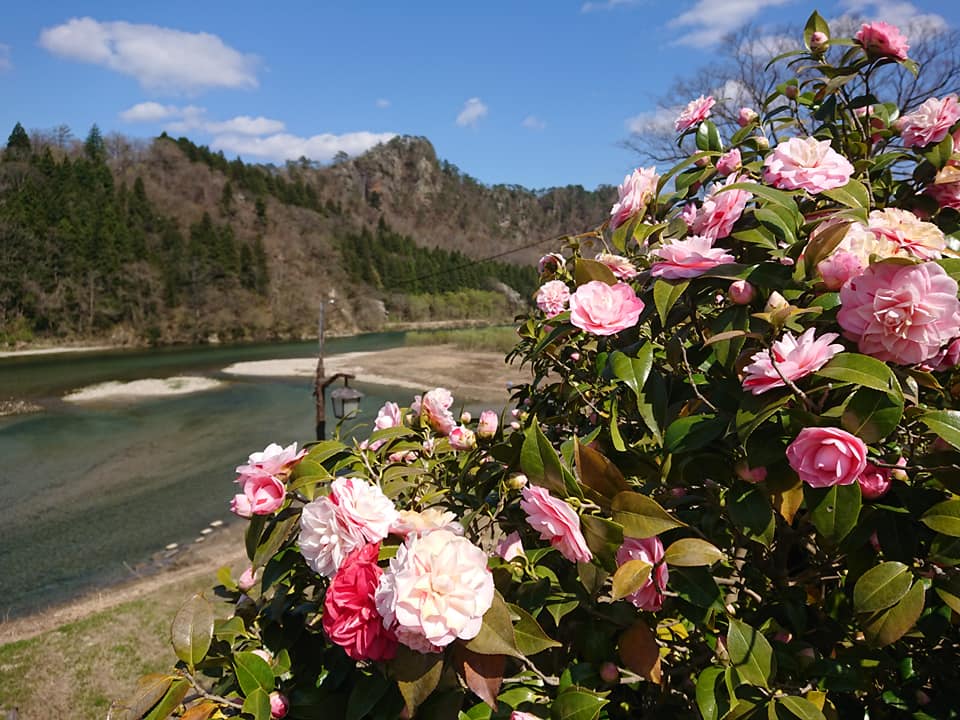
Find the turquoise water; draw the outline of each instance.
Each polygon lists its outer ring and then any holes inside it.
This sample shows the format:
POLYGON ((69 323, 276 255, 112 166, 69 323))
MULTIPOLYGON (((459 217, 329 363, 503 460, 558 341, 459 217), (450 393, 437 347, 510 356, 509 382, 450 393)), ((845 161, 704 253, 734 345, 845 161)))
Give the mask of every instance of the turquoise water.
MULTIPOLYGON (((143 351, 121 351, 0 359, 0 398, 26 398, 43 405, 44 411, 0 420, 0 616, 15 617, 130 576, 131 568, 173 542, 190 544, 212 520, 230 521, 229 500, 235 491, 233 467, 270 443, 313 440, 314 418, 312 379, 266 379, 223 376, 218 370, 237 361, 308 356, 316 352, 315 342, 257 346, 184 348, 143 351), (99 382, 188 374, 213 376, 228 381, 222 388, 178 397, 90 405, 66 403, 59 399, 68 391, 99 382)), ((402 332, 327 340, 327 355, 403 345, 402 332)), ((370 424, 385 399, 409 404, 410 390, 353 383, 365 393, 359 421, 370 424)), ((328 405, 328 432, 335 420, 328 405)))

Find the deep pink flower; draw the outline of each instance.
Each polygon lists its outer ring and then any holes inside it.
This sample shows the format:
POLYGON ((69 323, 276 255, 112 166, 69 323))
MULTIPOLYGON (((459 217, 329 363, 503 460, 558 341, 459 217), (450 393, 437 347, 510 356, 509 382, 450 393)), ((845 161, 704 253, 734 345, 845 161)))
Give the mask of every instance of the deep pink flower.
POLYGON ((454 429, 455 422, 450 409, 453 402, 453 398, 450 392, 444 388, 437 388, 427 392, 420 401, 420 417, 439 434, 446 436, 454 429))
POLYGON ((639 589, 625 598, 639 609, 655 612, 661 609, 664 597, 663 592, 666 588, 669 577, 669 570, 663 561, 664 549, 660 539, 654 536, 645 539, 625 538, 616 555, 616 563, 620 566, 631 560, 641 560, 651 565, 652 569, 649 577, 639 589))
POLYGON ((522 490, 521 507, 527 516, 527 523, 540 534, 541 539, 547 540, 570 562, 588 562, 593 558, 583 536, 578 515, 565 501, 552 497, 547 490, 541 487, 529 485, 522 490))
POLYGON ((934 198, 941 208, 951 208, 960 211, 960 182, 946 182, 944 183, 935 183, 927 187, 924 192, 934 198))
POLYGON ((711 96, 702 96, 690 102, 680 114, 675 121, 675 130, 680 133, 684 132, 707 119, 711 114, 710 110, 715 104, 715 99, 711 96))
POLYGON ((954 124, 960 119, 960 106, 956 95, 948 95, 942 100, 932 97, 928 99, 912 112, 903 116, 896 125, 900 129, 903 142, 906 147, 920 147, 939 142, 945 138, 954 124))
MULTIPOLYGON (((238 479, 241 484, 242 494, 246 499, 246 503, 238 499, 239 495, 235 498, 236 507, 245 512, 248 507, 250 512, 255 515, 265 515, 272 514, 283 505, 285 494, 285 488, 283 482, 275 476, 263 472, 256 474, 241 475, 238 479)), ((236 510, 233 511, 239 515, 246 517, 236 510)))
POLYGON ((738 305, 747 305, 751 303, 756 296, 756 292, 754 286, 746 280, 737 280, 732 282, 728 290, 728 296, 732 302, 738 305))
POLYGON ((630 175, 626 176, 623 182, 618 188, 618 200, 611 209, 609 225, 611 230, 615 229, 630 219, 643 213, 656 194, 657 186, 659 179, 655 166, 643 169, 638 168, 630 175))
POLYGON ((888 57, 900 60, 906 60, 909 47, 907 40, 896 26, 880 21, 876 21, 872 23, 864 23, 856 34, 855 39, 870 55, 878 57, 888 57))
POLYGON ((762 482, 766 479, 768 472, 765 466, 751 467, 747 460, 741 460, 734 466, 734 470, 737 476, 743 480, 754 484, 762 482))
POLYGON ((794 382, 817 371, 835 355, 845 349, 839 344, 830 344, 839 336, 835 333, 826 333, 815 339, 815 328, 808 328, 798 338, 787 330, 781 339, 773 343, 770 352, 762 350, 751 357, 751 363, 744 368, 743 388, 756 396, 772 389, 787 385, 780 376, 794 382))
POLYGON ((792 138, 778 145, 765 161, 763 173, 765 182, 775 187, 788 190, 803 189, 813 194, 841 187, 849 181, 854 171, 853 167, 847 159, 832 149, 829 140, 818 140, 812 136, 804 138, 792 138))
POLYGON ((860 475, 857 480, 860 485, 862 497, 869 500, 877 499, 885 494, 889 489, 892 483, 891 478, 891 473, 889 469, 879 467, 868 461, 865 469, 860 475))
POLYGON ((552 318, 564 312, 567 308, 570 296, 570 292, 566 283, 560 280, 552 280, 545 283, 537 290, 536 297, 536 303, 539 309, 544 312, 547 318, 552 318))
POLYGON ((872 265, 840 289, 841 306, 837 319, 846 337, 856 341, 861 352, 881 360, 906 365, 919 363, 934 357, 943 345, 960 335, 960 303, 957 298, 958 284, 936 263, 928 262, 917 265, 904 265, 891 262, 880 262, 872 265))
POLYGON ((484 410, 481 414, 478 422, 477 435, 480 439, 489 440, 495 436, 499 425, 499 418, 495 411, 491 410, 484 410))
POLYGON ((717 172, 722 176, 727 176, 739 170, 742 164, 742 158, 739 148, 734 148, 719 157, 716 163, 717 172))
POLYGON ((790 465, 798 474, 801 480, 812 487, 819 488, 837 485, 848 485, 854 483, 866 468, 867 447, 861 439, 843 430, 830 427, 807 427, 800 431, 796 439, 787 447, 786 456, 790 465))
POLYGON ((626 258, 619 255, 607 253, 599 253, 595 258, 596 261, 601 263, 611 270, 615 277, 621 280, 631 280, 639 274, 634 265, 626 258))
POLYGON ((750 107, 741 107, 738 113, 737 123, 740 127, 744 127, 757 120, 758 118, 758 113, 750 107))
POLYGON ((632 287, 624 283, 618 283, 612 286, 600 281, 591 281, 579 287, 571 296, 569 302, 571 323, 582 330, 595 335, 611 335, 636 325, 645 305, 636 295, 632 287))
POLYGON ((706 237, 694 235, 684 240, 673 240, 652 252, 663 260, 655 263, 651 269, 651 275, 669 280, 682 279, 696 277, 720 265, 736 262, 735 258, 722 248, 714 248, 712 239, 706 237))
POLYGON ((817 264, 817 268, 828 290, 838 290, 849 280, 862 274, 864 268, 859 259, 856 255, 845 250, 837 250, 831 255, 817 264))
POLYGON ((715 184, 707 196, 693 221, 691 228, 694 235, 700 235, 714 241, 730 236, 734 225, 741 217, 747 202, 752 198, 752 194, 742 189, 724 190, 724 188, 739 182, 740 178, 732 174, 723 185, 715 184))
POLYGON ((353 551, 346 557, 337 573, 331 581, 324 600, 323 629, 331 641, 342 648, 351 659, 381 661, 391 659, 395 656, 398 642, 395 634, 384 627, 383 619, 377 610, 374 596, 383 572, 377 565, 380 543, 371 543, 353 551))
POLYGON ((279 720, 287 716, 289 708, 289 702, 287 697, 278 691, 270 692, 269 696, 271 717, 275 720, 279 720))

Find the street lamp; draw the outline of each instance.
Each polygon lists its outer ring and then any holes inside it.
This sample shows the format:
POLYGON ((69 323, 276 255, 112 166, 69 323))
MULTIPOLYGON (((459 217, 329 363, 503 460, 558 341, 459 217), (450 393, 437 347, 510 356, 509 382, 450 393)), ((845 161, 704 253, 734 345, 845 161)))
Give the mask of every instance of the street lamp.
POLYGON ((334 415, 337 419, 341 419, 351 416, 359 411, 360 401, 364 395, 362 392, 354 388, 349 387, 349 378, 352 376, 343 374, 345 386, 331 391, 331 397, 334 415))

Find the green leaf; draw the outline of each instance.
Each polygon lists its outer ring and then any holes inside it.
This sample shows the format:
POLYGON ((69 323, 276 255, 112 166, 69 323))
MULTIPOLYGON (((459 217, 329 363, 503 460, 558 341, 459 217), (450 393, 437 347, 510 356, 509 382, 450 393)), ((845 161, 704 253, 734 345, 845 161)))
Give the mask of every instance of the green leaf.
POLYGON ((944 501, 933 506, 924 513, 919 520, 935 531, 953 537, 960 537, 960 500, 955 500, 944 501))
POLYGON ((397 650, 397 655, 389 664, 391 674, 396 681, 407 708, 409 717, 415 717, 417 709, 430 695, 439 684, 443 668, 443 655, 438 653, 423 654, 400 645, 397 650))
POLYGON ((783 217, 771 206, 766 208, 759 208, 754 211, 755 218, 763 225, 772 231, 779 240, 791 245, 796 242, 796 228, 785 221, 783 217))
POLYGON ((855 179, 851 179, 847 184, 842 187, 830 190, 822 191, 821 194, 849 207, 856 209, 862 208, 866 209, 870 209, 870 198, 867 189, 862 183, 855 179))
POLYGON ((166 720, 182 702, 190 688, 189 682, 183 678, 174 679, 169 688, 165 694, 155 706, 147 714, 143 716, 143 720, 166 720))
POLYGON ((670 453, 690 452, 706 446, 720 435, 727 424, 712 414, 699 414, 679 418, 673 421, 668 427, 664 435, 664 449, 670 453))
POLYGON ((626 491, 615 496, 612 503, 613 520, 623 526, 625 536, 639 538, 651 537, 678 527, 686 527, 686 525, 671 515, 654 500, 638 492, 626 491))
POLYGON ((854 611, 861 613, 871 613, 888 608, 899 602, 910 589, 913 579, 908 567, 900 562, 885 562, 870 569, 861 576, 854 587, 853 598, 854 611))
POLYGON ((514 632, 517 648, 525 656, 529 657, 550 648, 562 645, 548 636, 533 616, 525 610, 517 605, 509 604, 510 613, 520 618, 514 627, 514 632))
POLYGON ((164 697, 174 678, 169 675, 160 673, 153 673, 139 677, 132 695, 124 702, 124 714, 121 716, 122 720, 139 720, 154 706, 164 697))
POLYGON ((192 667, 201 662, 209 649, 213 634, 214 618, 212 606, 201 594, 197 593, 185 602, 176 614, 171 627, 171 642, 178 658, 192 667))
POLYGON ((755 183, 745 182, 741 182, 721 187, 719 192, 724 192, 738 189, 747 191, 789 211, 794 215, 799 217, 799 211, 793 194, 755 183))
POLYGON ((923 155, 937 170, 942 169, 950 160, 954 150, 952 137, 949 133, 938 143, 921 151, 923 155))
POLYGON ((902 403, 903 399, 903 393, 899 382, 893 372, 884 362, 868 356, 850 352, 844 352, 835 356, 823 367, 816 374, 820 376, 847 383, 851 383, 881 391, 886 393, 897 399, 902 403))
POLYGON ((260 688, 256 688, 247 695, 243 703, 242 712, 250 715, 256 720, 270 720, 271 716, 271 708, 270 704, 269 693, 260 688))
POLYGON ((768 681, 772 673, 772 648, 764 636, 754 628, 734 618, 730 618, 726 641, 729 658, 741 681, 757 687, 769 688, 768 681))
POLYGON ((736 414, 735 421, 738 437, 742 443, 746 443, 755 430, 784 407, 791 399, 790 394, 770 399, 765 399, 760 396, 749 396, 742 398, 741 405, 736 414))
POLYGON ((923 611, 925 599, 925 585, 921 582, 916 582, 907 594, 894 606, 878 614, 869 620, 864 627, 864 633, 868 641, 876 647, 883 647, 892 643, 899 639, 914 626, 923 611))
POLYGON ((222 640, 232 645, 237 638, 246 634, 246 630, 243 619, 237 616, 234 616, 228 619, 215 621, 215 634, 218 640, 222 640))
POLYGON ((294 528, 298 526, 299 519, 296 514, 283 520, 276 521, 269 525, 264 537, 261 537, 260 543, 255 551, 252 563, 255 568, 265 565, 269 559, 273 557, 288 538, 294 528))
POLYGON ((550 720, 595 720, 599 715, 602 708, 609 702, 592 692, 577 686, 570 686, 562 691, 553 702, 550 709, 550 720))
POLYGON ((391 684, 380 672, 375 669, 368 674, 359 672, 352 675, 352 686, 347 705, 346 720, 361 720, 369 714, 390 688, 391 684))
POLYGON ((809 50, 812 36, 814 32, 821 32, 830 37, 829 27, 826 21, 820 16, 818 12, 814 11, 808 19, 804 29, 804 43, 809 50))
POLYGON ((241 652, 234 655, 234 667, 238 683, 244 695, 248 696, 259 688, 268 694, 274 689, 274 673, 268 662, 261 657, 252 652, 241 652))
POLYGON ((897 428, 903 413, 903 400, 892 396, 887 393, 867 388, 859 388, 850 399, 844 410, 841 421, 843 428, 862 439, 867 443, 875 443, 885 438, 897 428))
POLYGON ((664 560, 668 565, 684 567, 709 566, 724 558, 723 553, 712 544, 704 540, 696 538, 683 538, 672 543, 665 551, 664 560))
POLYGON ((267 517, 262 515, 254 515, 250 520, 245 535, 245 547, 248 559, 253 560, 263 531, 266 525, 267 517))
POLYGON ((640 589, 648 580, 653 568, 651 564, 639 559, 632 559, 618 567, 612 579, 612 599, 616 601, 628 596, 640 589))
POLYGON ((927 426, 930 431, 936 434, 955 448, 960 449, 960 412, 953 410, 938 410, 936 411, 929 411, 920 416, 920 420, 927 426))
POLYGON ((600 516, 583 514, 580 518, 584 537, 589 548, 593 553, 595 557, 605 569, 612 571, 616 566, 615 554, 623 542, 624 532, 623 527, 615 522, 600 516))
POLYGON ((620 351, 614 351, 611 355, 609 361, 615 376, 626 383, 634 393, 639 401, 644 400, 642 391, 653 365, 653 353, 654 349, 652 343, 646 341, 637 353, 636 357, 631 357, 620 351))
POLYGON ((495 592, 492 604, 483 617, 481 629, 477 636, 466 642, 465 646, 473 652, 480 654, 494 655, 501 654, 516 657, 523 657, 517 646, 509 609, 499 592, 495 592))
POLYGON ((813 488, 809 486, 804 486, 804 497, 809 510, 811 520, 821 536, 836 547, 855 527, 859 518, 862 501, 859 483, 855 482, 844 486, 839 485, 828 488, 813 488))
POLYGON ((768 547, 772 543, 776 528, 776 522, 774 512, 769 498, 760 488, 741 482, 737 482, 726 495, 727 513, 732 523, 748 537, 768 547))
POLYGON ((777 698, 777 702, 783 707, 792 715, 800 720, 827 720, 822 711, 810 701, 801 697, 789 696, 777 698))
POLYGON ((690 568, 676 567, 670 570, 669 586, 679 597, 697 607, 705 609, 721 608, 722 594, 710 571, 704 567, 696 567, 690 568))
POLYGON ((670 310, 689 285, 689 281, 683 281, 674 283, 658 279, 654 283, 653 291, 654 303, 663 326, 667 326, 667 316, 670 310))
POLYGON ((711 666, 704 669, 700 674, 697 680, 695 693, 697 705, 704 720, 719 720, 721 712, 721 707, 717 700, 716 686, 718 679, 724 672, 723 668, 711 666))
POLYGON ((578 472, 580 482, 593 490, 605 499, 613 498, 617 493, 631 489, 620 470, 606 456, 590 447, 581 444, 578 437, 574 437, 574 450, 575 466, 578 472))
POLYGON ((520 461, 522 469, 532 483, 546 488, 559 497, 566 497, 571 494, 582 498, 582 493, 579 487, 574 483, 573 493, 565 481, 563 471, 558 454, 541 430, 535 417, 530 426, 526 431, 521 449, 520 461))
POLYGON ((696 132, 696 145, 699 150, 711 151, 718 152, 722 151, 722 144, 718 130, 715 124, 709 120, 704 120, 699 126, 696 132))
POLYGON ((575 280, 577 285, 580 286, 592 281, 599 281, 609 285, 615 285, 619 282, 616 277, 610 269, 602 263, 597 261, 581 258, 577 258, 575 266, 575 280))

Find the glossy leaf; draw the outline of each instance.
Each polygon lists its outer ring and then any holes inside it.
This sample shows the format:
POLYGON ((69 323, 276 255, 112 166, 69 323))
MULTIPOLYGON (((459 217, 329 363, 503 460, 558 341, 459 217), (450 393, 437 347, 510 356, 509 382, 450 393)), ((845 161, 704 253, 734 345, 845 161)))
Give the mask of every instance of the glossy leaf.
POLYGON ((938 410, 936 411, 929 411, 920 416, 920 420, 927 426, 930 431, 936 434, 955 448, 960 449, 960 411, 952 410, 938 410))
POLYGON ((672 543, 665 551, 664 560, 668 565, 685 567, 704 566, 710 566, 724 557, 722 552, 712 544, 699 538, 683 538, 672 543))
POLYGON ((638 492, 626 491, 615 496, 612 503, 613 520, 623 526, 625 536, 629 537, 644 538, 653 536, 674 528, 687 526, 671 515, 653 499, 638 492))
POLYGON ((206 700, 192 706, 182 715, 181 720, 209 720, 210 716, 219 708, 214 702, 206 700))
POLYGON ((629 485, 620 471, 606 456, 590 447, 580 443, 579 438, 575 438, 574 450, 575 464, 579 478, 581 483, 597 492, 602 498, 611 499, 618 493, 629 489, 629 485))
POLYGON ((160 700, 147 714, 143 716, 143 720, 166 720, 183 701, 190 689, 190 684, 185 678, 179 678, 173 680, 168 690, 160 700))
POLYGON ((572 686, 560 692, 550 709, 550 720, 594 720, 598 717, 601 710, 609 701, 588 690, 576 686, 572 686))
POLYGON ((269 663, 258 655, 252 652, 241 652, 235 654, 233 663, 238 683, 244 695, 248 696, 259 688, 268 694, 274 689, 274 673, 269 663))
POLYGON ((772 673, 772 648, 764 636, 758 631, 744 622, 731 617, 729 624, 726 640, 728 653, 731 663, 742 682, 759 687, 769 688, 768 681, 772 673))
POLYGON ((667 317, 670 310, 681 296, 689 285, 689 281, 671 282, 658 279, 654 281, 653 291, 654 303, 663 326, 667 325, 667 317))
MULTIPOLYGON (((521 450, 520 460, 522 469, 532 483, 546 488, 559 497, 566 497, 570 489, 564 479, 564 475, 559 456, 534 419, 530 427, 526 430, 521 450)), ((574 482, 575 494, 580 495, 580 490, 574 482)))
POLYGON ((122 720, 140 720, 167 692, 174 678, 167 674, 154 673, 140 677, 132 694, 122 705, 123 709, 122 720))
POLYGON ((495 711, 497 707, 497 696, 502 685, 506 661, 506 655, 496 655, 478 654, 470 651, 462 644, 458 642, 454 645, 453 656, 453 664, 456 671, 469 689, 495 711))
POLYGON ((809 700, 805 698, 795 696, 779 697, 776 702, 789 712, 792 716, 801 720, 826 720, 825 714, 809 700))
POLYGON ((855 384, 887 393, 903 402, 903 392, 895 375, 886 363, 868 356, 850 352, 844 352, 835 356, 823 367, 816 374, 823 377, 842 382, 855 384))
POLYGON ((925 585, 921 582, 916 582, 906 595, 893 607, 883 611, 870 619, 864 627, 864 633, 868 641, 874 646, 883 647, 892 643, 899 639, 915 625, 923 610, 925 598, 925 585))
POLYGON ((909 591, 913 580, 912 574, 907 566, 898 562, 885 562, 870 569, 859 578, 854 588, 853 597, 854 611, 862 613, 872 613, 893 606, 909 591))
POLYGON ((865 186, 859 181, 855 179, 851 179, 847 184, 841 187, 823 191, 821 194, 851 208, 861 208, 870 209, 871 204, 869 195, 865 186))
POLYGON ((805 485, 804 493, 811 520, 821 536, 833 545, 838 545, 853 529, 856 525, 862 505, 861 493, 859 484, 855 482, 849 485, 826 488, 813 488, 805 485))
POLYGON ((213 636, 214 618, 212 606, 199 592, 193 596, 183 604, 174 619, 171 628, 171 642, 178 658, 192 667, 201 662, 207 653, 213 636))
POLYGON ((438 653, 420 653, 400 645, 395 658, 389 664, 391 675, 395 679, 406 706, 409 717, 414 717, 417 710, 436 688, 440 681, 443 668, 443 656, 438 653))
POLYGON ((695 694, 697 705, 703 720, 719 720, 721 713, 721 706, 717 698, 717 681, 724 672, 723 668, 712 666, 704 669, 697 679, 695 694))
POLYGON ((618 646, 618 653, 625 666, 633 672, 653 683, 659 683, 661 679, 661 660, 659 652, 659 647, 656 637, 648 625, 642 620, 638 620, 629 628, 620 635, 618 646))
POLYGON ((920 518, 921 522, 937 532, 953 537, 960 537, 960 500, 948 500, 937 504, 926 511, 920 518))
POLYGON ((885 438, 897 428, 903 413, 903 400, 873 389, 861 388, 851 397, 843 413, 841 422, 844 429, 869 443, 875 443, 885 438))
POLYGON ((739 481, 727 494, 727 512, 732 523, 748 537, 768 547, 772 542, 776 527, 776 522, 770 500, 760 488, 739 481))
POLYGON ((258 688, 247 694, 243 702, 242 713, 252 716, 253 720, 270 720, 271 716, 269 693, 260 688, 258 688))
POLYGON ((518 650, 524 655, 528 657, 553 647, 558 647, 562 645, 548 636, 534 617, 524 609, 516 605, 508 604, 510 612, 519 618, 514 627, 515 640, 518 650))
POLYGON ((623 380, 634 393, 639 401, 643 399, 642 391, 653 365, 653 345, 647 341, 640 349, 635 357, 631 357, 620 351, 613 352, 610 357, 610 366, 617 378, 623 380))
POLYGON ((616 277, 613 273, 607 266, 600 262, 583 258, 577 258, 575 268, 575 280, 577 285, 580 286, 592 281, 599 281, 609 285, 616 285, 618 281, 616 277))
POLYGON ((514 631, 509 609, 499 592, 495 592, 493 601, 491 606, 484 615, 481 629, 478 635, 466 643, 466 647, 474 653, 495 655, 502 654, 517 657, 523 657, 517 647, 514 631))
POLYGON ((598 562, 607 570, 612 571, 616 568, 615 554, 623 543, 624 530, 621 525, 604 517, 593 515, 583 515, 580 519, 584 537, 589 548, 598 562))
POLYGON ((632 559, 619 566, 612 579, 612 597, 614 601, 619 600, 632 594, 641 588, 648 580, 653 568, 651 564, 641 559, 632 559))
POLYGON ((702 414, 682 417, 675 420, 668 426, 664 435, 664 447, 669 453, 691 452, 706 446, 720 435, 727 424, 712 414, 702 414))
POLYGON ((277 552, 280 548, 289 538, 294 529, 299 527, 299 517, 291 516, 283 520, 276 521, 268 526, 253 557, 253 567, 263 567, 277 552))

